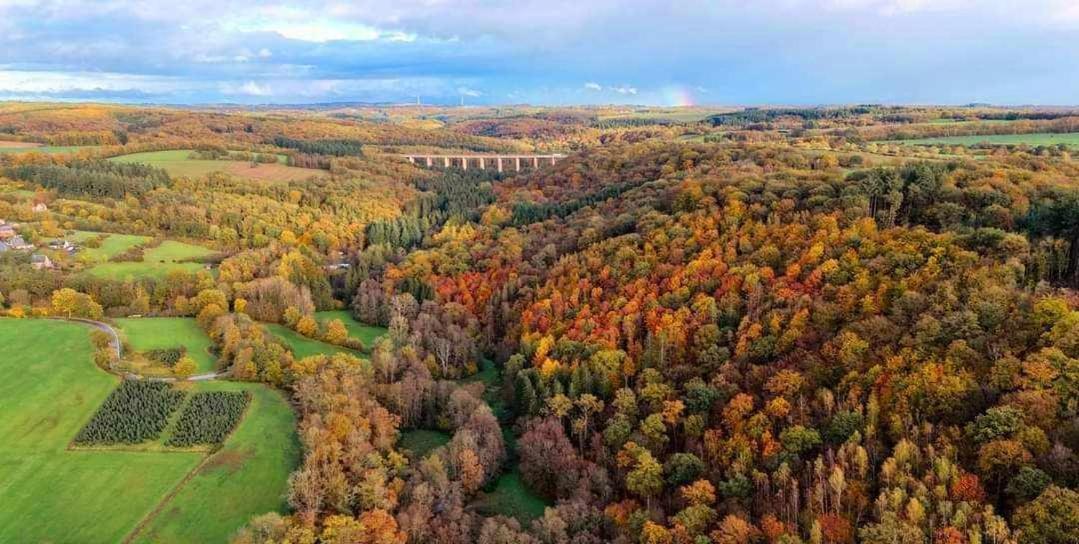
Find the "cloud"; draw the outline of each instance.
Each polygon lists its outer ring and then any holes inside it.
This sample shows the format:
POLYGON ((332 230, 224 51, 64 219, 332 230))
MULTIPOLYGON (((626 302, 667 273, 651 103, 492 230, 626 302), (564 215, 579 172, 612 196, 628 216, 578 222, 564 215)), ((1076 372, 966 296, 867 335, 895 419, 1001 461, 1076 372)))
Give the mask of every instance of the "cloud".
POLYGON ((116 93, 118 99, 188 102, 247 101, 412 100, 419 93, 427 103, 456 103, 465 95, 477 103, 522 102, 669 103, 666 88, 695 89, 717 103, 962 102, 974 99, 998 102, 1053 103, 1075 102, 1073 90, 1079 82, 1079 9, 1074 0, 1028 0, 1020 11, 1012 0, 684 0, 637 0, 628 6, 624 0, 518 0, 498 2, 475 0, 274 0, 255 9, 243 0, 0 0, 0 73, 1 88, 20 93, 116 93))
POLYGON ((262 97, 271 96, 273 93, 269 86, 263 84, 259 84, 253 81, 248 81, 237 87, 227 85, 222 89, 225 94, 240 94, 255 97, 262 97))

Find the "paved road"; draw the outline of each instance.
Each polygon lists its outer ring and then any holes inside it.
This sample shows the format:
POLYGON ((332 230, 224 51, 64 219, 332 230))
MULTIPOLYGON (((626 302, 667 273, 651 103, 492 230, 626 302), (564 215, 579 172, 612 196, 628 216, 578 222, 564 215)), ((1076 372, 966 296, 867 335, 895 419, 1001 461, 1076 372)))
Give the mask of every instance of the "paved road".
MULTIPOLYGON (((55 317, 54 319, 82 323, 102 331, 111 337, 110 344, 114 347, 118 361, 123 359, 123 347, 118 333, 112 326, 104 322, 81 318, 69 318, 55 317)), ((128 378, 135 379, 145 379, 154 381, 173 382, 179 381, 175 377, 147 377, 126 371, 123 375, 128 378)), ((188 381, 204 381, 213 380, 224 375, 221 371, 194 375, 187 378, 188 381)))

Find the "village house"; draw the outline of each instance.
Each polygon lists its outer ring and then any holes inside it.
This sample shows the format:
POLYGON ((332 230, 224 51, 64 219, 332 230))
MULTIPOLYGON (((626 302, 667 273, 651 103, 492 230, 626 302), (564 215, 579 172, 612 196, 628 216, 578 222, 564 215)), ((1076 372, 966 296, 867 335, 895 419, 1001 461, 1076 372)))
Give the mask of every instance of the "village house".
POLYGON ((6 240, 11 238, 17 235, 17 233, 12 225, 3 223, 4 222, 0 221, 0 240, 6 240))
POLYGON ((41 202, 36 204, 32 207, 32 211, 36 213, 44 213, 48 211, 48 207, 45 203, 41 202))
POLYGON ((8 252, 11 248, 5 242, 1 241, 0 242, 0 253, 8 252))
POLYGON ((54 268, 54 265, 47 255, 39 254, 35 254, 31 256, 31 264, 35 270, 39 270, 46 269, 50 269, 54 268))
POLYGON ((34 244, 29 244, 19 235, 15 235, 7 240, 6 242, 12 249, 19 250, 31 250, 35 248, 34 244))

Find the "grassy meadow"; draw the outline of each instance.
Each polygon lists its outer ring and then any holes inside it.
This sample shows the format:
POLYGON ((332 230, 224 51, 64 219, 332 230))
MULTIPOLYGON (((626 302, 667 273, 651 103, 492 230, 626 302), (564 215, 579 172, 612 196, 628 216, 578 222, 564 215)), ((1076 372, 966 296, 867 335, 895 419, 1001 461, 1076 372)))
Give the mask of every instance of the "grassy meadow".
POLYGON ((325 173, 320 170, 292 167, 284 164, 284 155, 278 155, 279 162, 253 165, 246 161, 194 159, 189 158, 193 150, 168 150, 129 154, 110 158, 111 161, 129 163, 140 163, 163 169, 172 176, 193 178, 203 176, 213 172, 225 172, 239 177, 267 181, 279 181, 302 180, 315 176, 321 176, 325 173))
POLYGON ((149 242, 152 238, 145 236, 124 234, 89 232, 91 231, 76 231, 66 238, 74 243, 85 244, 87 240, 98 238, 104 235, 99 247, 82 246, 80 254, 95 262, 103 262, 136 246, 149 242))
POLYGON ((981 144, 998 145, 1013 145, 1048 146, 1062 144, 1073 146, 1079 146, 1079 133, 1033 133, 1029 134, 1010 134, 942 137, 924 138, 888 141, 878 143, 899 143, 913 145, 962 145, 969 146, 981 144))
POLYGON ((88 327, 57 321, 0 319, 0 367, 6 377, 0 385, 0 477, 0 542, 37 542, 76 543, 118 542, 172 489, 201 461, 203 454, 182 452, 165 454, 121 451, 70 451, 67 445, 118 383, 118 379, 93 366, 88 327))
POLYGON ((357 356, 361 356, 359 352, 343 347, 308 338, 282 325, 269 323, 264 325, 269 332, 283 341, 292 351, 294 356, 298 359, 314 355, 331 355, 339 353, 346 353, 357 356))
POLYGON ((213 381, 196 383, 194 387, 200 391, 248 391, 252 393, 252 401, 241 424, 226 441, 222 448, 210 455, 171 499, 154 512, 139 529, 132 542, 160 544, 198 542, 224 542, 252 516, 273 511, 286 511, 285 493, 289 473, 300 461, 300 446, 296 430, 296 416, 282 394, 259 384, 213 381))
POLYGON ((349 333, 349 336, 358 339, 362 341, 365 349, 370 350, 376 339, 387 333, 387 329, 383 327, 361 323, 355 319, 350 311, 344 310, 337 310, 333 311, 328 311, 316 312, 316 319, 321 323, 334 319, 338 319, 342 321, 349 333))
POLYGON ((126 339, 133 351, 143 352, 158 349, 185 347, 188 355, 197 363, 197 373, 212 372, 216 366, 215 358, 210 352, 211 342, 209 338, 193 318, 155 317, 157 318, 122 318, 114 320, 118 329, 126 339))
POLYGON ((204 268, 204 264, 197 262, 184 262, 190 259, 197 259, 214 255, 215 251, 204 247, 177 241, 170 240, 162 242, 159 246, 145 250, 142 261, 118 262, 104 262, 96 265, 89 269, 89 273, 98 277, 121 280, 127 277, 143 278, 147 277, 162 279, 175 270, 180 270, 192 273, 204 268))
POLYGON ((247 390, 254 395, 242 421, 218 451, 134 451, 138 449, 70 449, 71 441, 120 381, 92 364, 88 327, 60 321, 0 319, 0 369, 7 375, 0 388, 0 468, 0 542, 101 543, 120 542, 132 537, 138 542, 224 542, 253 515, 283 508, 287 477, 299 461, 299 444, 292 410, 280 393, 255 383, 199 382, 179 386, 192 391, 247 390))

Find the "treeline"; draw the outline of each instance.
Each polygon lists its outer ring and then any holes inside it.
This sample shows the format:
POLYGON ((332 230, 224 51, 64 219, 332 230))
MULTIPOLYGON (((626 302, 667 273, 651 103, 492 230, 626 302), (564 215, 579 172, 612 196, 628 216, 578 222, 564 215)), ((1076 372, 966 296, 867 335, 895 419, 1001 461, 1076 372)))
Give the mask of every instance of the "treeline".
POLYGON ((483 171, 459 171, 447 169, 430 178, 424 178, 416 181, 416 187, 426 193, 408 203, 402 215, 392 219, 373 222, 366 227, 365 236, 368 245, 388 245, 392 247, 410 249, 420 245, 426 236, 440 228, 447 220, 477 221, 481 209, 495 200, 492 183, 501 177, 498 173, 483 171))
POLYGON ((834 108, 748 108, 739 111, 714 115, 706 120, 717 127, 741 126, 773 122, 785 118, 792 118, 804 121, 812 121, 851 118, 869 114, 881 111, 880 106, 861 106, 834 108))
POLYGON ((324 155, 341 157, 350 156, 362 156, 362 143, 356 140, 340 139, 300 140, 281 136, 273 138, 272 143, 279 147, 296 150, 303 154, 316 155, 324 155))
POLYGON ((12 178, 41 185, 43 188, 54 190, 63 195, 121 199, 130 196, 140 197, 158 188, 167 187, 171 184, 170 176, 163 170, 141 164, 120 163, 103 160, 77 160, 68 165, 25 165, 12 167, 5 170, 5 174, 12 178))

